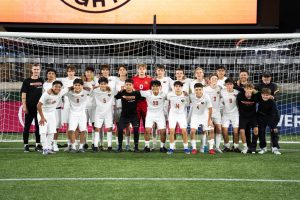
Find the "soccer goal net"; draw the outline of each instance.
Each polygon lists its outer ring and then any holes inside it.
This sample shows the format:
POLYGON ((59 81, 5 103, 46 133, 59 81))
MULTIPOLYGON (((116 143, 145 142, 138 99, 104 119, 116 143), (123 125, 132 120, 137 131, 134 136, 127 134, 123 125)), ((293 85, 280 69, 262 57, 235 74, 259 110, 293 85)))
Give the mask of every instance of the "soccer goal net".
POLYGON ((24 122, 21 104, 20 89, 23 80, 30 76, 30 66, 35 63, 40 63, 42 67, 41 77, 45 79, 46 68, 54 68, 57 72, 57 77, 66 77, 66 65, 72 64, 76 66, 78 76, 82 75, 87 66, 93 66, 98 74, 101 64, 111 64, 111 75, 117 76, 117 67, 122 64, 128 66, 128 76, 130 77, 136 73, 136 64, 148 64, 148 75, 155 76, 155 65, 159 64, 166 65, 167 75, 174 79, 175 69, 180 66, 184 69, 187 78, 194 78, 194 69, 199 66, 204 69, 205 76, 215 72, 218 66, 224 66, 227 71, 226 77, 232 77, 237 80, 241 69, 247 69, 250 73, 249 81, 255 84, 260 82, 263 70, 271 72, 273 81, 278 84, 280 91, 280 97, 277 102, 280 113, 280 120, 278 125, 281 135, 281 141, 295 142, 300 141, 300 89, 299 85, 300 69, 300 34, 272 34, 230 35, 114 35, 92 34, 67 34, 45 33, 17 33, 1 32, 0 37, 0 123, 0 141, 21 141, 24 122))

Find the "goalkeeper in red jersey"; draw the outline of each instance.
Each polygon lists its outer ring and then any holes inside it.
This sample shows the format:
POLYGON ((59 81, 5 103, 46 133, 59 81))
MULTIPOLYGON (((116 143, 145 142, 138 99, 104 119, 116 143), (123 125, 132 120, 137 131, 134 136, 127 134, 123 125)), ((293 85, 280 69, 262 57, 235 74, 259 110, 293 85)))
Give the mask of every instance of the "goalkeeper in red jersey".
MULTIPOLYGON (((151 77, 146 75, 147 73, 147 65, 145 64, 139 64, 137 67, 137 75, 132 78, 134 82, 134 90, 139 91, 143 91, 150 90, 150 84, 152 80, 152 78, 151 77)), ((139 100, 137 104, 137 112, 139 121, 141 118, 143 122, 144 127, 145 125, 145 121, 147 110, 147 104, 146 99, 142 99, 144 100, 139 100)))

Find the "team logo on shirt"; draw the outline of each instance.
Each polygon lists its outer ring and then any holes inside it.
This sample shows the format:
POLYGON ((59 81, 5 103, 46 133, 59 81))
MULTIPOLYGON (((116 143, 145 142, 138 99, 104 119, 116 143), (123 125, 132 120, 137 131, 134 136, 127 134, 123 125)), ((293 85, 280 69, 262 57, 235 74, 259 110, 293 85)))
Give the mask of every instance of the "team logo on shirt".
POLYGON ((108 94, 108 97, 112 96, 110 95, 112 94, 108 94))
POLYGON ((166 83, 166 81, 163 81, 163 83, 166 83))
POLYGON ((131 0, 61 0, 63 3, 72 8, 82 12, 93 13, 101 13, 110 12, 122 7, 127 4, 131 0))
POLYGON ((186 101, 184 100, 183 98, 181 101, 182 103, 186 101))
POLYGON ((204 102, 201 102, 201 104, 204 104, 204 102))

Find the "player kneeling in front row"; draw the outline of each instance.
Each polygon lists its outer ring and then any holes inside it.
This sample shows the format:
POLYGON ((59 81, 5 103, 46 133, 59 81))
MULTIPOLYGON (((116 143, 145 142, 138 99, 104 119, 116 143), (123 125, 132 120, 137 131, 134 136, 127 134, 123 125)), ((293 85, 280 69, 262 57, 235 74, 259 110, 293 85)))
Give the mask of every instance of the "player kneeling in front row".
POLYGON ((94 117, 94 123, 95 131, 93 141, 94 146, 93 149, 94 153, 99 151, 98 145, 100 137, 100 133, 99 132, 103 125, 104 124, 107 129, 107 133, 108 151, 112 151, 112 138, 113 116, 112 107, 114 98, 108 85, 108 80, 106 77, 102 77, 98 80, 99 86, 93 90, 92 96, 93 96, 96 103, 96 109, 94 117))
MULTIPOLYGON (((194 89, 195 93, 190 94, 191 106, 191 124, 190 122, 191 130, 191 136, 192 154, 197 154, 196 141, 196 136, 195 138, 196 131, 201 124, 202 126, 202 134, 206 135, 206 131, 210 131, 210 127, 214 126, 213 125, 212 120, 212 105, 209 96, 203 93, 203 86, 201 83, 197 83, 194 85, 194 89)), ((213 149, 213 143, 212 141, 209 145, 209 150, 213 149)))
POLYGON ((280 148, 278 143, 279 139, 279 136, 277 128, 278 119, 277 114, 278 112, 276 104, 271 95, 271 90, 268 88, 263 88, 261 91, 261 98, 259 102, 258 109, 258 114, 259 134, 259 138, 260 144, 259 142, 260 149, 259 154, 263 154, 267 152, 266 143, 266 128, 268 125, 270 129, 270 133, 272 144, 272 153, 277 154, 275 155, 280 155, 279 148, 280 148))
POLYGON ((175 81, 174 84, 174 92, 170 92, 167 96, 167 100, 169 100, 170 109, 169 112, 169 117, 170 139, 170 148, 168 152, 166 153, 171 154, 175 153, 174 152, 175 146, 174 138, 176 126, 179 125, 182 131, 182 133, 184 149, 185 154, 190 154, 190 151, 188 147, 187 125, 187 118, 186 114, 187 112, 186 108, 189 103, 189 97, 182 91, 183 83, 180 81, 175 81))
POLYGON ((52 143, 54 136, 56 132, 57 121, 56 114, 56 109, 61 100, 61 94, 60 94, 62 86, 62 82, 58 81, 54 81, 52 84, 51 93, 45 92, 41 97, 37 106, 38 113, 39 127, 42 142, 43 150, 43 155, 51 154, 55 153, 52 149, 52 143))
POLYGON ((145 145, 144 152, 150 152, 150 142, 151 128, 152 128, 155 123, 160 133, 161 141, 161 145, 160 152, 167 152, 167 149, 165 148, 166 134, 166 122, 164 114, 164 103, 166 99, 166 95, 162 92, 160 92, 161 86, 161 82, 157 80, 153 80, 150 84, 151 90, 144 91, 140 91, 141 95, 142 96, 146 98, 147 104, 147 109, 146 120, 145 124, 146 130, 144 137, 145 137, 145 145))

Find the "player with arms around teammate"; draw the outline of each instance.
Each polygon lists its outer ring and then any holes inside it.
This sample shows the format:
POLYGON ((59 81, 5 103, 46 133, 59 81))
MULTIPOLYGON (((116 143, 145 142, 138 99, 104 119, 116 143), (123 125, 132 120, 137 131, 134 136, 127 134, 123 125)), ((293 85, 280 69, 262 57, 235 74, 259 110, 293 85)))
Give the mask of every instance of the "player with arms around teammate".
MULTIPOLYGON (((212 128, 210 132, 210 143, 213 142, 214 144, 214 134, 215 132, 216 142, 216 151, 219 153, 222 153, 222 150, 220 149, 221 137, 222 139, 221 130, 221 122, 220 103, 220 97, 221 87, 217 85, 218 78, 216 74, 212 74, 209 78, 209 85, 204 88, 204 93, 208 95, 210 98, 212 105, 213 109, 212 110, 212 118, 214 126, 210 128, 212 128)), ((215 154, 215 150, 213 149, 212 149, 208 152, 211 154, 215 154)))
POLYGON ((87 135, 87 123, 86 112, 85 114, 87 99, 90 93, 89 91, 83 90, 83 84, 84 84, 82 79, 75 79, 73 83, 73 87, 67 92, 65 96, 67 96, 70 102, 70 106, 69 121, 68 133, 71 137, 71 148, 70 152, 74 153, 77 152, 81 152, 81 153, 85 152, 84 148, 86 133, 87 135), (78 126, 78 130, 79 128, 80 143, 78 151, 76 150, 75 137, 75 132, 78 126))
MULTIPOLYGON (((240 92, 237 97, 237 103, 239 111, 239 123, 240 133, 243 145, 243 148, 241 152, 244 154, 251 153, 249 152, 255 153, 255 151, 251 151, 256 148, 256 143, 258 136, 258 126, 256 109, 256 105, 258 101, 258 95, 254 93, 254 85, 250 83, 244 85, 244 92, 240 92), (245 131, 247 127, 249 127, 253 129, 253 133, 252 142, 247 145, 245 131)), ((251 134, 247 137, 251 138, 251 134)))
POLYGON ((230 125, 231 124, 233 128, 233 151, 241 153, 238 147, 239 145, 239 113, 236 100, 239 92, 238 90, 233 89, 234 85, 234 83, 233 79, 229 78, 225 80, 225 86, 226 88, 221 90, 221 103, 223 107, 222 112, 222 130, 224 141, 224 147, 223 151, 225 152, 229 152, 231 151, 230 147, 229 142, 228 130, 230 125))
POLYGON ((150 84, 151 90, 145 91, 140 91, 141 95, 142 96, 146 98, 148 107, 147 106, 146 124, 145 122, 146 131, 144 136, 145 138, 145 145, 144 152, 150 152, 150 139, 151 129, 154 124, 154 122, 157 126, 157 127, 160 132, 161 140, 161 145, 160 152, 166 153, 167 149, 165 148, 166 136, 166 122, 164 114, 164 103, 166 99, 166 95, 162 92, 160 91, 161 87, 161 82, 157 80, 153 80, 150 84))
POLYGON ((48 92, 44 92, 40 99, 38 104, 37 107, 38 112, 39 126, 41 138, 43 149, 43 155, 51 154, 55 152, 53 151, 52 150, 52 143, 55 132, 56 134, 57 120, 59 120, 56 116, 56 109, 61 100, 61 94, 60 94, 62 86, 62 82, 58 81, 55 81, 52 83, 51 94, 48 94, 48 92))
POLYGON ((271 94, 271 89, 267 88, 263 88, 261 91, 261 98, 259 102, 257 113, 258 113, 259 134, 259 138, 260 144, 259 142, 260 149, 259 154, 263 154, 267 152, 266 143, 266 127, 269 126, 270 130, 271 139, 272 145, 272 153, 279 155, 281 154, 279 150, 280 149, 278 141, 279 141, 279 136, 277 128, 278 120, 277 114, 278 112, 276 104, 271 94))
MULTIPOLYGON (((210 127, 214 126, 213 125, 212 120, 212 105, 209 96, 203 93, 203 86, 201 83, 197 83, 195 84, 194 85, 194 91, 195 92, 190 95, 191 107, 191 120, 190 124, 191 128, 191 136, 192 154, 197 154, 196 139, 196 131, 201 124, 202 128, 202 133, 203 135, 204 133, 206 137, 206 131, 210 131, 210 127)), ((209 144, 209 149, 213 149, 213 142, 209 144)), ((202 143, 203 147, 204 149, 204 143, 203 145, 202 143)))
POLYGON ((174 92, 170 92, 167 96, 167 100, 169 101, 170 109, 168 122, 169 120, 170 136, 170 148, 168 152, 166 153, 171 154, 175 153, 174 152, 175 146, 175 130, 177 125, 179 125, 182 131, 183 142, 184 148, 184 153, 186 154, 190 154, 190 150, 188 148, 187 124, 187 109, 186 109, 189 103, 189 97, 182 91, 183 83, 180 81, 175 81, 174 84, 174 92))
POLYGON ((115 96, 116 99, 121 99, 122 105, 122 110, 120 119, 118 123, 118 147, 116 152, 122 152, 123 134, 123 129, 127 127, 129 123, 132 125, 134 133, 134 152, 139 152, 138 146, 139 140, 139 121, 137 113, 137 107, 138 101, 142 99, 140 92, 136 91, 133 90, 133 85, 134 83, 132 79, 126 79, 125 84, 125 90, 118 92, 115 96))
POLYGON ((92 93, 94 100, 96 103, 96 107, 94 119, 95 119, 94 128, 95 126, 95 131, 93 141, 94 146, 93 149, 94 152, 98 152, 99 134, 99 132, 103 125, 108 129, 107 135, 108 147, 108 151, 112 151, 112 136, 113 118, 112 105, 114 100, 114 96, 112 94, 108 85, 108 79, 104 77, 102 77, 98 79, 99 87, 95 88, 92 93))
POLYGON ((29 137, 29 132, 31 124, 33 119, 35 120, 35 131, 36 145, 35 150, 39 152, 43 151, 42 150, 42 146, 40 144, 40 138, 38 121, 37 116, 37 108, 36 106, 39 100, 42 95, 43 89, 43 85, 44 81, 43 80, 40 76, 41 68, 39 64, 35 64, 31 66, 31 71, 32 75, 31 77, 24 80, 22 86, 21 91, 22 101, 23 111, 25 114, 25 119, 23 135, 24 147, 24 152, 30 152, 28 143, 29 137))
MULTIPOLYGON (((57 107, 55 111, 56 115, 56 120, 57 124, 56 126, 57 132, 55 133, 53 138, 52 149, 54 152, 58 152, 59 150, 57 143, 58 136, 59 134, 59 130, 58 130, 61 126, 61 98, 59 103, 58 101, 57 107)), ((47 80, 43 85, 43 90, 44 94, 46 92, 53 87, 53 83, 56 79, 56 74, 57 76, 56 70, 52 69, 47 69, 46 73, 47 79, 47 80)))

